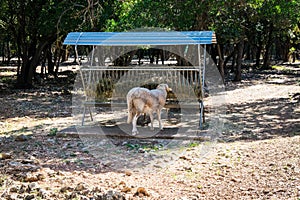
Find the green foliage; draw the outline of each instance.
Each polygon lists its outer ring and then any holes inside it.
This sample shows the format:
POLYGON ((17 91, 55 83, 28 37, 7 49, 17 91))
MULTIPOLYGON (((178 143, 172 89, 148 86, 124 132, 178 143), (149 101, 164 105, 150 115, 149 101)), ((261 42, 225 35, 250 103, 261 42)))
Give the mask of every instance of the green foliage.
POLYGON ((56 128, 51 128, 49 132, 48 136, 56 136, 58 131, 58 129, 56 128))
POLYGON ((168 29, 175 30, 193 30, 196 26, 195 19, 198 13, 206 10, 206 4, 195 1, 174 1, 168 0, 162 1, 158 0, 154 1, 146 0, 126 0, 122 1, 118 1, 115 5, 115 14, 113 18, 107 20, 106 27, 107 31, 123 31, 146 27, 152 27, 168 29))
POLYGON ((290 29, 295 27, 299 21, 299 1, 295 0, 294 1, 276 0, 270 0, 266 1, 262 0, 249 0, 237 1, 231 0, 227 1, 215 0, 212 4, 210 15, 213 20, 212 26, 221 36, 221 42, 226 42, 228 41, 235 42, 241 39, 245 38, 245 34, 249 34, 256 36, 259 34, 263 34, 262 37, 266 37, 269 33, 269 29, 271 26, 278 32, 275 34, 279 34, 282 32, 286 32, 290 29))
POLYGON ((199 146, 201 144, 198 142, 192 142, 188 144, 188 147, 191 148, 199 146))
POLYGON ((162 150, 163 146, 162 144, 153 144, 149 143, 147 144, 143 144, 143 145, 135 143, 136 144, 128 143, 125 145, 129 150, 138 151, 144 151, 148 152, 153 151, 157 151, 162 150))
POLYGON ((275 66, 271 66, 271 70, 272 69, 286 73, 292 73, 291 69, 288 68, 284 66, 280 66, 274 65, 275 66))
MULTIPOLYGON (((92 1, 82 0, 73 1, 69 0, 25 0, 21 1, 17 0, 1 0, 0 5, 1 10, 0 17, 0 41, 9 43, 9 47, 8 51, 19 56, 23 62, 21 72, 35 70, 36 65, 42 51, 49 46, 48 43, 56 45, 61 42, 67 33, 73 31, 126 31, 139 28, 152 27, 161 28, 165 30, 175 30, 179 31, 188 30, 204 30, 208 29, 216 31, 218 43, 222 45, 237 45, 242 41, 247 41, 252 49, 261 47, 263 52, 267 52, 275 42, 281 42, 285 44, 291 43, 295 47, 300 41, 300 33, 299 29, 300 19, 300 0, 244 0, 240 1, 232 0, 202 0, 196 1, 188 0, 182 1, 164 0, 120 0, 116 1, 110 0, 105 1, 97 0, 92 1)), ((28 74, 19 73, 23 76, 28 76, 28 74)))
POLYGON ((2 10, 0 16, 0 38, 3 42, 10 41, 11 46, 16 47, 18 56, 22 61, 21 63, 19 76, 17 80, 20 85, 27 85, 23 87, 30 87, 32 84, 32 78, 43 52, 47 51, 52 44, 55 46, 59 46, 63 37, 70 31, 81 31, 94 30, 99 31, 101 27, 99 27, 101 14, 103 10, 103 6, 107 2, 99 1, 92 1, 80 0, 75 2, 67 0, 63 1, 59 0, 25 0, 21 1, 15 0, 3 0, 0 5, 2 10))

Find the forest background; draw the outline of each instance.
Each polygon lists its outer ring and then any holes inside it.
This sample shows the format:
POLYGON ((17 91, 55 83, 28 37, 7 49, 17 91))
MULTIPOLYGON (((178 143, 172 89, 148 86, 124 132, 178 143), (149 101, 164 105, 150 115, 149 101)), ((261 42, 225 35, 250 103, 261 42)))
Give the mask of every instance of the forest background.
POLYGON ((0 27, 0 54, 4 65, 10 64, 12 58, 18 58, 15 63, 18 67, 16 84, 17 88, 29 88, 33 86, 34 77, 37 67, 42 64, 47 66, 48 72, 54 74, 58 72, 59 64, 65 61, 67 54, 72 52, 72 48, 61 44, 69 31, 127 31, 138 28, 153 27, 176 31, 211 30, 215 31, 218 43, 210 49, 210 53, 216 62, 222 76, 226 77, 230 66, 234 74, 233 79, 237 81, 241 80, 241 68, 246 63, 253 63, 252 67, 259 69, 267 69, 271 67, 271 62, 292 62, 296 60, 300 47, 300 0, 244 0, 240 1, 230 0, 201 0, 197 1, 187 0, 163 0, 152 1, 148 0, 65 0, 1 0, 0 27))

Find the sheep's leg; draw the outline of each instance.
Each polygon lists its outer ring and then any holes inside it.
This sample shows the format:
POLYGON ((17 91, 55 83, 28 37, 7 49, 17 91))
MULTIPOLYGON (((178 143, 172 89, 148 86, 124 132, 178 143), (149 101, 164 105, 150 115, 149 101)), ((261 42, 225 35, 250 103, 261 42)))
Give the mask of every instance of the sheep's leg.
POLYGON ((153 122, 154 120, 153 112, 151 112, 149 113, 151 124, 151 130, 154 130, 153 122))
MULTIPOLYGON (((132 122, 133 117, 136 113, 135 109, 133 108, 131 103, 128 103, 128 115, 127 122, 128 124, 132 122)), ((127 100, 128 102, 130 101, 128 100, 127 100)))
POLYGON ((131 123, 132 119, 132 115, 129 111, 127 117, 127 122, 128 124, 131 123))
POLYGON ((136 113, 138 114, 134 114, 136 115, 133 117, 132 123, 133 127, 132 131, 132 135, 137 135, 138 134, 137 125, 137 120, 140 115, 141 114, 136 113))
POLYGON ((158 109, 157 114, 159 123, 159 127, 161 131, 163 128, 163 126, 161 118, 161 110, 158 109))
POLYGON ((128 111, 128 115, 127 122, 128 124, 132 122, 133 114, 133 112, 132 111, 128 111))

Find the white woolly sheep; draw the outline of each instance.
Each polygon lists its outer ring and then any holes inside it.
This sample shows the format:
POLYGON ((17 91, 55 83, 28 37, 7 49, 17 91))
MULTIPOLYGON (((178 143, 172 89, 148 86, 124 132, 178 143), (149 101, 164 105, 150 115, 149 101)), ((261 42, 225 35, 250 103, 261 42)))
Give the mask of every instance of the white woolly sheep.
POLYGON ((132 123, 133 127, 132 132, 133 135, 139 134, 136 126, 138 117, 142 114, 147 114, 150 116, 151 124, 151 130, 154 130, 153 123, 154 117, 153 115, 156 111, 158 118, 159 123, 159 127, 162 131, 163 127, 161 117, 161 111, 164 106, 166 102, 167 92, 172 90, 171 89, 167 84, 159 84, 156 89, 152 90, 146 89, 148 88, 137 87, 133 88, 129 91, 127 95, 128 117, 127 123, 132 123))

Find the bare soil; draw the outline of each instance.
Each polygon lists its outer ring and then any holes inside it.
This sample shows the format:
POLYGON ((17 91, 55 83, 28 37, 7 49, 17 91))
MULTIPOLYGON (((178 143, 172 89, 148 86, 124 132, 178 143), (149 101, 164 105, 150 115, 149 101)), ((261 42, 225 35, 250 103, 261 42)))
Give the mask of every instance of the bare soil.
POLYGON ((77 134, 72 116, 72 83, 75 77, 73 71, 65 71, 61 73, 58 81, 50 77, 37 85, 35 89, 25 90, 12 89, 14 77, 13 69, 0 68, 0 98, 1 102, 0 111, 0 199, 166 199, 187 200, 194 199, 300 199, 300 93, 299 66, 291 66, 288 70, 279 71, 273 70, 261 72, 249 72, 245 74, 241 83, 226 82, 226 114, 223 119, 224 125, 221 133, 216 140, 207 142, 193 142, 184 147, 184 154, 180 154, 178 149, 168 149, 169 157, 151 157, 152 153, 160 150, 162 144, 156 144, 141 146, 122 141, 122 145, 129 154, 118 156, 131 162, 139 162, 150 158, 156 162, 150 167, 141 165, 135 168, 118 168, 111 166, 115 158, 122 167, 122 160, 114 155, 95 154, 77 134))

